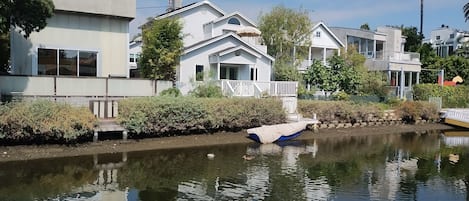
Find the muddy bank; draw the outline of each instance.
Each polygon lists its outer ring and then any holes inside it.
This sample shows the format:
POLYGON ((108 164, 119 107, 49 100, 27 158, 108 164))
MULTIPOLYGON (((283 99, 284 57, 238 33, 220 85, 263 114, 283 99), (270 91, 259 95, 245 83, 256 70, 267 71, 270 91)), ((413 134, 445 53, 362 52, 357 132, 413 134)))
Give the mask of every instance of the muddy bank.
MULTIPOLYGON (((141 151, 145 150, 164 149, 204 146, 245 143, 255 143, 251 140, 246 138, 246 132, 232 133, 225 132, 216 134, 187 136, 161 138, 138 140, 129 140, 125 142, 117 140, 111 141, 101 141, 97 143, 89 143, 72 146, 51 145, 43 146, 22 146, 0 147, 0 162, 5 161, 26 160, 43 158, 62 157, 97 154, 121 152, 141 151)), ((321 129, 316 134, 309 131, 303 133, 298 139, 303 139, 324 138, 346 136, 356 136, 377 135, 398 133, 420 131, 455 129, 447 125, 435 123, 430 124, 410 125, 400 125, 373 127, 338 129, 321 129)))

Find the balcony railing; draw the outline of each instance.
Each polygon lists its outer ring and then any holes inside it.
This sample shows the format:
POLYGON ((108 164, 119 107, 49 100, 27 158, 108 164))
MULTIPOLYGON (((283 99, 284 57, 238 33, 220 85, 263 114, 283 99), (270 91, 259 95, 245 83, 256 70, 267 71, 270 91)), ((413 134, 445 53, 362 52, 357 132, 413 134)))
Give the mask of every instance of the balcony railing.
POLYGON ((243 97, 260 97, 264 96, 287 97, 297 97, 297 90, 298 82, 285 82, 277 81, 267 82, 263 82, 244 80, 221 80, 221 87, 223 92, 226 96, 243 97))
POLYGON ((389 60, 400 61, 407 61, 420 62, 420 55, 419 53, 411 52, 394 52, 389 56, 389 60))

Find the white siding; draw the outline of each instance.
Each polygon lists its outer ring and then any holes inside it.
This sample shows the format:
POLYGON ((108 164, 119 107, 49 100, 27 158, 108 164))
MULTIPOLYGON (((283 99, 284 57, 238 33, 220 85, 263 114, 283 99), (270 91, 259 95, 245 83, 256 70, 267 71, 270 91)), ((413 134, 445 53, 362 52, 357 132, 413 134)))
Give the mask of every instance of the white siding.
POLYGON ((214 10, 208 5, 205 4, 203 5, 188 11, 184 12, 177 16, 182 23, 183 27, 182 31, 184 36, 184 46, 187 47, 205 39, 205 37, 203 25, 212 21, 222 16, 218 12, 214 10))
POLYGON ((314 29, 311 35, 312 47, 321 47, 326 48, 339 49, 340 47, 340 45, 328 31, 321 26, 319 26, 315 29, 314 29), (318 32, 320 33, 320 37, 316 37, 316 32, 318 32))
POLYGON ((128 37, 129 23, 127 19, 102 16, 83 15, 70 13, 56 13, 53 17, 49 19, 47 27, 39 32, 32 33, 27 41, 16 32, 12 33, 12 55, 14 55, 12 63, 15 67, 15 74, 37 75, 37 48, 55 48, 96 51, 98 52, 98 76, 107 77, 109 74, 128 75, 128 37))

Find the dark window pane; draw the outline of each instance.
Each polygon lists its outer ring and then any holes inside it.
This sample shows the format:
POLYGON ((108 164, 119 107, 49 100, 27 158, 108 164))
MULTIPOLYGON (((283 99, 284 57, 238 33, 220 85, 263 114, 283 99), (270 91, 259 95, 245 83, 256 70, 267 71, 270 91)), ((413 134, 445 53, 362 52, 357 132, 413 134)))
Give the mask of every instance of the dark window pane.
POLYGON ((227 79, 227 68, 225 67, 221 67, 220 70, 220 79, 227 79))
POLYGON ((228 24, 239 25, 240 25, 240 21, 236 18, 231 18, 230 20, 229 18, 228 24))
POLYGON ((238 74, 237 76, 238 71, 237 68, 230 68, 229 73, 229 79, 232 80, 237 80, 238 74))
POLYGON ((205 67, 202 65, 196 65, 196 81, 203 81, 204 77, 203 68, 205 67))
POLYGON ((77 51, 75 50, 59 50, 59 75, 66 75, 77 76, 77 51))
POLYGON ((96 77, 97 73, 97 53, 95 52, 84 51, 80 51, 79 62, 79 76, 91 76, 96 77))
POLYGON ((45 49, 39 48, 38 51, 38 75, 57 75, 57 50, 53 49, 45 49))

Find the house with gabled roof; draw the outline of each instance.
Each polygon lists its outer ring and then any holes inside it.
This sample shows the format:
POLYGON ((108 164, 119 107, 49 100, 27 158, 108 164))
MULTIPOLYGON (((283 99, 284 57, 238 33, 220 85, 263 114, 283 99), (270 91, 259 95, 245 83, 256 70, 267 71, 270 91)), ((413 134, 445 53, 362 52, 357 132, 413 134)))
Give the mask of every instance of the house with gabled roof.
POLYGON ((177 80, 179 84, 179 88, 183 94, 188 93, 193 87, 194 81, 219 80, 240 80, 263 81, 267 82, 271 80, 272 70, 274 58, 267 54, 267 47, 262 44, 261 33, 254 22, 240 13, 236 12, 228 14, 211 2, 206 0, 184 6, 170 8, 168 12, 154 18, 154 20, 169 18, 177 18, 182 24, 182 29, 184 49, 180 59, 180 64, 177 68, 177 80))
POLYGON ((340 54, 340 49, 345 47, 344 43, 332 32, 324 22, 316 22, 311 30, 310 39, 311 42, 308 47, 308 56, 306 60, 302 62, 302 63, 299 67, 300 72, 304 71, 311 66, 314 60, 320 60, 323 64, 327 65, 327 59, 335 54, 340 54))

